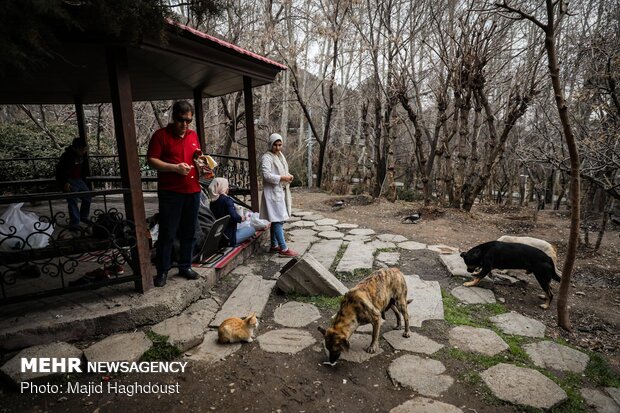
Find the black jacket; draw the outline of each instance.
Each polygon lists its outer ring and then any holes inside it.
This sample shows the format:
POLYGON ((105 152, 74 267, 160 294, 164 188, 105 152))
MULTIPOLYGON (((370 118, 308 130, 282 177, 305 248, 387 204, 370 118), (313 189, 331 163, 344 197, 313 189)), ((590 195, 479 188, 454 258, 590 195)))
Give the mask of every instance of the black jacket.
MULTIPOLYGON (((78 160, 78 157, 73 150, 72 146, 68 146, 59 159, 56 169, 56 179, 58 186, 62 189, 68 181, 71 168, 75 165, 78 160)), ((88 187, 92 189, 92 187, 90 183, 86 181, 86 177, 90 176, 89 158, 87 154, 82 158, 81 169, 81 174, 80 178, 84 180, 87 183, 88 187)))
POLYGON ((210 208, 215 217, 218 219, 222 217, 230 215, 231 217, 224 232, 224 233, 229 240, 231 248, 236 245, 236 237, 237 223, 241 223, 242 218, 236 211, 233 199, 225 195, 220 195, 217 200, 210 203, 210 208))

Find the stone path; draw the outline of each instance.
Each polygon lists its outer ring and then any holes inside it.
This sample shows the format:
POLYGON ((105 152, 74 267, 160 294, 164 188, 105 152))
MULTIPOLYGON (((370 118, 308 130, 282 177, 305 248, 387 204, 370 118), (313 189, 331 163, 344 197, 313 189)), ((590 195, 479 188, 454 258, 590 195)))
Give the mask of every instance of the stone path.
POLYGON ((481 374, 483 380, 493 393, 497 397, 502 400, 521 405, 544 409, 549 409, 566 400, 567 396, 566 392, 554 382, 536 370, 525 368, 503 363, 501 363, 488 369, 481 374))
MULTIPOLYGON (((359 327, 350 339, 350 350, 342 354, 340 362, 366 364, 374 357, 404 353, 393 359, 387 371, 394 385, 413 390, 411 399, 391 409, 392 413, 420 412, 435 413, 462 413, 461 408, 437 400, 454 384, 453 371, 449 371, 443 363, 433 358, 446 344, 461 351, 491 356, 501 355, 510 348, 494 330, 467 326, 455 326, 449 330, 444 342, 438 342, 415 331, 427 320, 444 320, 444 310, 440 286, 437 281, 426 281, 415 275, 406 275, 411 329, 409 338, 402 337, 402 330, 394 330, 395 318, 392 311, 387 312, 378 351, 372 355, 363 350, 370 344, 372 327, 368 324, 359 327)), ((183 351, 183 358, 198 363, 216 363, 241 349, 243 343, 221 345, 217 343, 217 326, 227 317, 242 317, 254 312, 263 321, 272 319, 280 327, 262 332, 260 324, 254 334, 258 345, 252 350, 293 355, 303 351, 324 351, 322 344, 315 339, 317 322, 322 314, 313 304, 288 301, 268 313, 263 312, 277 280, 267 278, 261 265, 251 263, 236 268, 233 273, 243 279, 225 301, 214 297, 197 300, 179 314, 153 326, 151 331, 167 337, 169 342, 183 351)), ((452 275, 469 277, 458 249, 445 245, 428 245, 393 234, 376 234, 374 230, 328 218, 312 212, 295 210, 291 221, 286 224, 291 247, 301 253, 308 252, 306 258, 329 273, 331 267, 337 272, 352 273, 358 270, 370 270, 378 266, 397 266, 402 251, 426 250, 435 252, 452 275), (337 262, 338 253, 343 250, 343 254, 337 262)), ((500 362, 479 374, 482 380, 496 398, 521 406, 549 409, 567 399, 566 393, 554 382, 536 370, 500 362)), ((19 372, 19 357, 85 357, 89 361, 137 360, 153 345, 146 335, 140 332, 113 335, 95 343, 83 351, 67 343, 57 343, 25 349, 1 367, 2 373, 16 382, 39 377, 19 372)), ((494 316, 489 319, 502 334, 529 337, 531 343, 521 346, 534 365, 555 372, 584 373, 590 358, 580 351, 549 341, 535 341, 531 339, 545 337, 545 325, 535 320, 513 312, 494 316)), ((620 388, 591 389, 585 388, 579 391, 587 404, 597 412, 620 412, 620 388)), ((465 306, 496 303, 493 291, 479 287, 467 288, 459 286, 449 292, 465 306)), ((495 282, 512 283, 511 277, 497 273, 495 282)), ((269 262, 287 263, 291 260, 273 254, 269 262)))
POLYGON ((260 317, 274 286, 277 281, 271 280, 266 280, 259 276, 246 276, 236 288, 217 314, 215 318, 210 324, 211 327, 217 327, 226 319, 230 317, 243 317, 253 312, 260 317))

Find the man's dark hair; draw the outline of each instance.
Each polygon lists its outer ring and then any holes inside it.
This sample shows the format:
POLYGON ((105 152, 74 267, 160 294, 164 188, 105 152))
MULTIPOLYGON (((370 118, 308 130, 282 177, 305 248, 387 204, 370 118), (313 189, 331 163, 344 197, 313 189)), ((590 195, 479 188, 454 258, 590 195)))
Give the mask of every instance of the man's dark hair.
POLYGON ((194 109, 192 105, 188 101, 180 100, 182 101, 177 101, 173 104, 172 111, 172 115, 173 117, 177 117, 179 115, 187 113, 194 113, 194 109))
POLYGON ((78 138, 73 139, 72 143, 72 147, 77 149, 81 149, 86 147, 87 145, 87 143, 85 139, 83 138, 78 137, 78 138))

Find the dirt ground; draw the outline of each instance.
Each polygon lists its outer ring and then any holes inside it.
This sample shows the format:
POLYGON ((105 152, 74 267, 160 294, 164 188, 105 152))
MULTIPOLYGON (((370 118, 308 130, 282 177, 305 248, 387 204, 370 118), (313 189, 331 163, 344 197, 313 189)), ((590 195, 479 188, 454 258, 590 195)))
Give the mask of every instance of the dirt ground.
MULTIPOLYGON (((414 391, 393 384, 387 372, 390 363, 405 353, 393 350, 383 339, 379 341, 383 353, 362 364, 343 362, 332 368, 322 364, 326 359, 321 344, 322 338, 315 326, 327 325, 335 309, 320 307, 321 319, 306 328, 318 343, 292 356, 262 351, 256 341, 242 346, 240 350, 225 360, 212 365, 192 365, 188 375, 123 375, 111 378, 122 383, 144 382, 179 383, 180 395, 141 395, 97 394, 92 396, 20 395, 4 387, 0 395, 0 412, 86 411, 91 412, 111 412, 146 410, 176 412, 187 411, 248 412, 386 412, 414 396, 414 391)), ((348 197, 344 208, 334 212, 331 204, 342 198, 318 192, 294 191, 293 196, 295 207, 319 212, 323 216, 373 229, 379 233, 401 234, 412 240, 432 244, 444 244, 465 250, 479 243, 495 239, 504 234, 526 235, 545 239, 557 246, 561 263, 566 249, 569 221, 565 211, 541 211, 534 223, 531 211, 525 208, 476 207, 472 214, 446 209, 424 210, 418 203, 373 201, 363 197, 348 197), (400 224, 401 217, 422 210, 422 221, 417 224, 400 224)), ((555 305, 546 312, 538 308, 540 289, 534 279, 514 286, 497 285, 493 287, 496 296, 504 299, 506 307, 542 321, 547 327, 547 336, 565 339, 570 345, 601 353, 618 372, 620 368, 620 241, 618 228, 607 232, 599 253, 581 249, 573 276, 569 302, 573 331, 567 332, 556 327, 555 305)), ((490 397, 483 384, 473 379, 471 374, 479 369, 466 360, 452 359, 447 352, 437 355, 456 382, 440 399, 469 412, 518 412, 522 409, 490 397)), ((405 274, 418 274, 423 280, 438 280, 444 292, 459 285, 463 280, 450 277, 433 252, 423 251, 401 251, 400 267, 405 274)), ((449 326, 443 321, 426 321, 421 328, 412 330, 446 345, 449 326)), ((258 331, 259 335, 279 327, 272 319, 273 310, 290 298, 273 293, 268 302, 258 331)), ((214 295, 225 299, 240 281, 240 276, 227 276, 214 287, 214 295)), ((269 277, 278 270, 278 265, 266 259, 266 253, 261 259, 263 276, 269 277)), ((100 382, 103 378, 92 375, 78 377, 81 383, 100 382)), ((347 280, 346 285, 354 285, 357 280, 347 280)), ((560 407, 557 411, 579 411, 560 407)), ((595 387, 585 379, 582 384, 595 387)))

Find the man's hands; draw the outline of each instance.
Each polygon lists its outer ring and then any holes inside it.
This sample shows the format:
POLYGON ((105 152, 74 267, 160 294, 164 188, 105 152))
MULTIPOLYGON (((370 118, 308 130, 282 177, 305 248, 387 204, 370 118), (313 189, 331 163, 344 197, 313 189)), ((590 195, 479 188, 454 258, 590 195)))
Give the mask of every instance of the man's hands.
POLYGON ((71 186, 69 182, 68 182, 64 184, 63 188, 63 192, 71 192, 71 186))
POLYGON ((194 168, 194 165, 190 165, 184 162, 176 164, 170 163, 165 162, 157 158, 148 158, 148 164, 153 168, 159 171, 170 172, 174 172, 183 175, 188 175, 192 168, 194 168))
POLYGON ((192 164, 191 166, 188 164, 184 162, 175 165, 175 172, 182 175, 187 175, 191 170, 191 169, 195 167, 192 164))

